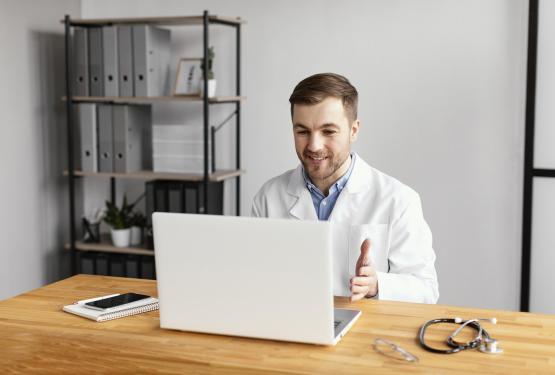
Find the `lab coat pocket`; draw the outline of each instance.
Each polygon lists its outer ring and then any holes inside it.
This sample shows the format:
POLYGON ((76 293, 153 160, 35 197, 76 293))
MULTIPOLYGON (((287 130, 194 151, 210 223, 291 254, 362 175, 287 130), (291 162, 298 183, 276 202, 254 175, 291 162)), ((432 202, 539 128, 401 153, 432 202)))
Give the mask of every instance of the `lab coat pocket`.
POLYGON ((348 262, 349 266, 349 275, 354 276, 356 264, 361 254, 361 245, 365 239, 369 239, 371 243, 369 253, 370 258, 374 266, 376 271, 388 272, 388 260, 387 262, 389 245, 388 232, 388 224, 365 224, 363 225, 353 225, 350 227, 349 240, 349 258, 348 262))

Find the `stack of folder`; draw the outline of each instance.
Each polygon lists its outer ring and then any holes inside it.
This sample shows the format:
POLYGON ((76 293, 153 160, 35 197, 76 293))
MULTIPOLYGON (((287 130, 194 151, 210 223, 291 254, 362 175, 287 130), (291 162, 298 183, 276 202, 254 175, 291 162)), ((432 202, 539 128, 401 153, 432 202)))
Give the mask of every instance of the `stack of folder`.
POLYGON ((155 279, 156 275, 155 273, 154 258, 151 256, 145 256, 122 254, 83 252, 80 257, 80 273, 110 276, 127 277, 149 279, 155 279))
POLYGON ((132 26, 113 26, 82 28, 75 28, 73 38, 74 64, 74 83, 73 88, 75 96, 112 97, 152 97, 170 95, 170 54, 171 34, 169 30, 148 25, 134 25, 132 26))
MULTIPOLYGON (((153 170, 157 172, 188 173, 204 173, 204 127, 195 125, 152 125, 152 132, 153 160, 153 170)), ((207 146, 209 151, 208 164, 211 165, 211 155, 210 151, 212 147, 210 137, 207 146)))
POLYGON ((80 155, 78 159, 83 172, 108 172, 125 173, 152 169, 152 158, 151 127, 152 117, 150 105, 119 105, 82 103, 77 105, 78 130, 80 155))
POLYGON ((200 213, 205 213, 216 215, 223 215, 223 205, 224 181, 212 181, 208 182, 208 206, 206 210, 203 206, 204 196, 203 182, 166 181, 162 180, 150 181, 145 184, 145 215, 147 218, 147 226, 151 225, 152 212, 200 213))

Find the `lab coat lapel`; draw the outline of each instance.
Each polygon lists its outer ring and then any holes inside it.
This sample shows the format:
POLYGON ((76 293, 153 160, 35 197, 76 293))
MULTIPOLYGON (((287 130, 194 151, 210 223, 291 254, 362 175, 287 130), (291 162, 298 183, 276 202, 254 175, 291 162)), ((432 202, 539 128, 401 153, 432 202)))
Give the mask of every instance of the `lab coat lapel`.
POLYGON ((296 198, 289 212, 291 216, 301 220, 318 220, 312 199, 310 193, 306 187, 306 184, 302 174, 302 167, 300 164, 295 171, 291 175, 287 189, 287 193, 296 198))
POLYGON ((356 194, 366 192, 370 187, 369 174, 370 168, 357 153, 355 160, 355 164, 351 175, 344 189, 340 194, 338 198, 331 214, 329 220, 333 222, 351 222, 352 217, 361 207, 357 206, 361 203, 356 198, 356 194))
POLYGON ((329 219, 332 224, 332 233, 333 275, 334 295, 339 296, 350 296, 349 283, 350 278, 354 275, 354 271, 351 267, 350 251, 351 229, 356 220, 357 213, 361 208, 362 193, 368 190, 370 185, 368 179, 369 174, 367 170, 367 164, 357 155, 355 159, 355 164, 351 175, 346 185, 340 194, 337 200, 329 219))

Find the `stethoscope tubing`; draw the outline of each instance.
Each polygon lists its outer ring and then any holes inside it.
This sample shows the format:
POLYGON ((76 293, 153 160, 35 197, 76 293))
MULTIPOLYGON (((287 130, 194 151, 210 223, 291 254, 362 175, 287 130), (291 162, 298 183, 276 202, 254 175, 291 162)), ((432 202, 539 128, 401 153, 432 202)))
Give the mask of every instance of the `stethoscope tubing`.
POLYGON ((438 319, 433 319, 428 321, 422 325, 419 331, 419 341, 421 346, 427 351, 440 354, 453 354, 464 350, 477 348, 484 339, 491 339, 489 334, 476 320, 468 321, 464 321, 452 318, 440 318, 438 319), (452 335, 447 339, 447 343, 452 349, 439 349, 429 346, 425 341, 425 333, 427 328, 432 325, 440 323, 447 323, 465 325, 470 326, 478 332, 477 338, 467 343, 462 344, 458 343, 454 340, 452 335))

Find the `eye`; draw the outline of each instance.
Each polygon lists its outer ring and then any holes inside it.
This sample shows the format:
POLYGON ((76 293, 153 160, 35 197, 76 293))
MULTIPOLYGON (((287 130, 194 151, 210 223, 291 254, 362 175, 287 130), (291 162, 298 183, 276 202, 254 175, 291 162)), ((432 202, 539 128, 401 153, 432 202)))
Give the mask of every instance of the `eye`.
POLYGON ((329 136, 333 135, 337 133, 337 131, 333 130, 325 130, 324 129, 323 134, 329 136))
POLYGON ((296 134, 300 135, 304 135, 308 134, 308 131, 306 130, 298 130, 297 129, 296 134))

